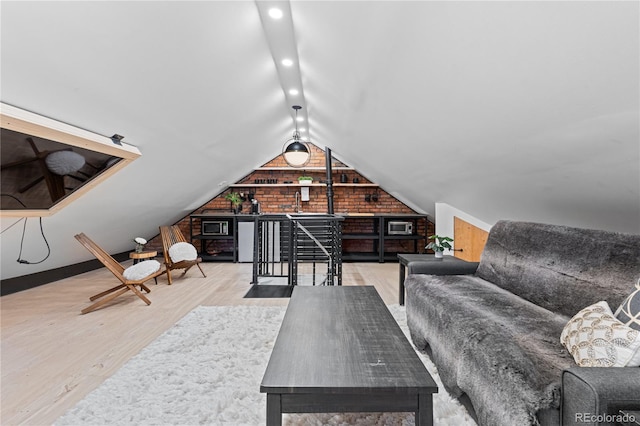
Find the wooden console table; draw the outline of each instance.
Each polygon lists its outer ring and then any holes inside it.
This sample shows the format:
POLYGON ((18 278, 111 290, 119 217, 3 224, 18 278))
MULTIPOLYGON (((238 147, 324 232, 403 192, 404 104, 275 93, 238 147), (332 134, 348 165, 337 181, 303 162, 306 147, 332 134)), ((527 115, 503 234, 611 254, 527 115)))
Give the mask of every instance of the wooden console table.
POLYGON ((259 391, 267 394, 267 426, 281 425, 282 413, 343 412, 415 412, 417 426, 433 424, 432 395, 438 391, 437 386, 375 289, 369 286, 340 286, 298 287, 294 289, 259 391))

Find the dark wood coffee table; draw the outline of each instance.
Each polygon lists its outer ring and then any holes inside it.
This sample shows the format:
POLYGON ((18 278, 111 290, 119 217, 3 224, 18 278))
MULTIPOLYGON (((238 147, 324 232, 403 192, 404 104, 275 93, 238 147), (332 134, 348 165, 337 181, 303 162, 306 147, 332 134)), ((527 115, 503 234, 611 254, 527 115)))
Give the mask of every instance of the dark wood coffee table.
POLYGON ((267 395, 267 425, 281 425, 282 413, 351 412, 415 412, 417 425, 433 425, 432 394, 438 391, 437 385, 420 360, 375 289, 369 286, 295 287, 259 390, 267 395))

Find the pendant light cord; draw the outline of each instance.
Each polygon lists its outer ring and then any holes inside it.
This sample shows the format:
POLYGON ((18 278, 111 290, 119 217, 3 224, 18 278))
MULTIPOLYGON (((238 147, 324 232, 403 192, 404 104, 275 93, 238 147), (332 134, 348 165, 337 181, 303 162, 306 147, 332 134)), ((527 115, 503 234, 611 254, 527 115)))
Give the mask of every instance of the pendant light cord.
POLYGON ((295 133, 294 138, 295 140, 299 140, 300 138, 300 134, 298 130, 298 110, 301 109, 301 106, 295 105, 292 107, 295 111, 295 120, 294 118, 295 124, 295 133))
MULTIPOLYGON (((24 221, 22 234, 20 243, 20 247, 17 262, 21 264, 29 264, 33 265, 42 263, 49 258, 51 253, 51 249, 44 232, 43 227, 42 221, 42 217, 39 218, 39 223, 40 231, 44 241, 47 248, 47 252, 46 256, 42 259, 36 262, 32 262, 22 259, 22 255, 24 240, 26 232, 26 227, 28 218, 24 217, 15 222, 7 228, 0 233, 3 233, 11 228, 21 221, 24 221)), ((1 196, 5 196, 10 197, 14 199, 24 207, 27 207, 23 202, 16 197, 12 195, 8 194, 0 194, 1 196)))

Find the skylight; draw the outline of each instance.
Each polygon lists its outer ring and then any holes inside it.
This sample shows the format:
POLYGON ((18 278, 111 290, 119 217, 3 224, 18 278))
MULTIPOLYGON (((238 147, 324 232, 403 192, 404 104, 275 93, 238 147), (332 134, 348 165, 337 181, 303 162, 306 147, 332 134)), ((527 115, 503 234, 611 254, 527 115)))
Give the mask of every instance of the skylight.
POLYGON ((121 141, 122 136, 107 137, 9 105, 0 103, 2 142, 2 205, 0 216, 17 217, 37 217, 50 216, 81 196, 137 158, 141 155, 138 149, 121 141))

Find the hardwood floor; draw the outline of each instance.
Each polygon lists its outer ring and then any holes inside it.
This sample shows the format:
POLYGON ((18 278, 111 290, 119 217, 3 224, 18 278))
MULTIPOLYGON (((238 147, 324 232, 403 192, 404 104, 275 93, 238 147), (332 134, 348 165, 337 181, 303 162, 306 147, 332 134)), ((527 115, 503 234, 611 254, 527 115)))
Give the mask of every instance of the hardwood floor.
MULTIPOLYGON (((286 305, 289 299, 244 299, 251 277, 251 264, 215 263, 203 263, 206 279, 197 271, 192 270, 183 278, 176 274, 172 286, 167 285, 166 276, 160 276, 157 285, 149 284, 152 304, 148 306, 132 294, 122 295, 105 307, 85 315, 80 315, 80 310, 89 305, 88 297, 117 284, 116 279, 104 268, 29 290, 0 297, 1 323, 0 363, 1 367, 0 425, 49 425, 121 367, 124 363, 190 311, 200 305, 286 305)), ((343 268, 343 285, 374 285, 386 304, 397 304, 398 263, 344 263, 343 268)))

